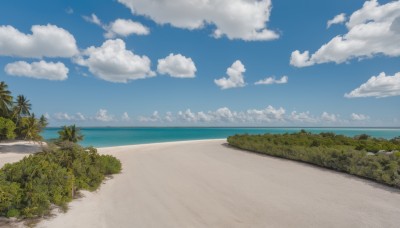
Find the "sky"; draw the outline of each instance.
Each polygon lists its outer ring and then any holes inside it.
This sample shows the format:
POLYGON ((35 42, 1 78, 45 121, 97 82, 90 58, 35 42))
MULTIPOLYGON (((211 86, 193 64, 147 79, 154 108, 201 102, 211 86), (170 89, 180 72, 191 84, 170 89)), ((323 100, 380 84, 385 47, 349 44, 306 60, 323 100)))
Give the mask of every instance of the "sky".
POLYGON ((74 124, 81 126, 241 126, 274 127, 279 126, 400 127, 400 1, 368 0, 304 0, 300 1, 276 0, 89 0, 82 1, 62 0, 5 0, 0 3, 0 80, 7 83, 14 96, 24 93, 32 104, 32 112, 48 117, 51 126, 74 124))

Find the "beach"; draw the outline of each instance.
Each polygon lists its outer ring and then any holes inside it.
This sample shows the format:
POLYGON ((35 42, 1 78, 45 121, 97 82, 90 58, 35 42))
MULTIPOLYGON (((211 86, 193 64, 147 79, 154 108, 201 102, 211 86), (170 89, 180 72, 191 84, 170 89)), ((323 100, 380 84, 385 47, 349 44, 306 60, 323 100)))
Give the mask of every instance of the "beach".
MULTIPOLYGON (((121 160, 123 167, 122 173, 116 175, 105 181, 97 192, 84 192, 82 197, 71 202, 67 213, 59 213, 38 223, 36 227, 397 227, 400 222, 400 191, 396 189, 348 175, 292 161, 257 154, 231 148, 226 144, 226 140, 201 140, 195 141, 161 143, 103 148, 98 149, 101 154, 111 154, 121 160)), ((7 153, 0 153, 1 162, 7 153)))

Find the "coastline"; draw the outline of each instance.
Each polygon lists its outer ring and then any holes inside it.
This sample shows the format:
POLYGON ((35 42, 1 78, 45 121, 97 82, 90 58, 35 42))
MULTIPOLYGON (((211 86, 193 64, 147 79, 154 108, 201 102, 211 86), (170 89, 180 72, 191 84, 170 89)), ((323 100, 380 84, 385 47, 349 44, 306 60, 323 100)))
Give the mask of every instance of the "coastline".
POLYGON ((396 227, 400 222, 399 213, 400 191, 370 181, 292 161, 255 154, 227 147, 224 140, 199 140, 100 148, 98 153, 114 155, 123 163, 122 173, 115 175, 104 183, 97 192, 83 192, 83 197, 71 202, 67 213, 59 213, 54 217, 39 223, 37 227, 114 227, 269 227, 367 227, 396 227))

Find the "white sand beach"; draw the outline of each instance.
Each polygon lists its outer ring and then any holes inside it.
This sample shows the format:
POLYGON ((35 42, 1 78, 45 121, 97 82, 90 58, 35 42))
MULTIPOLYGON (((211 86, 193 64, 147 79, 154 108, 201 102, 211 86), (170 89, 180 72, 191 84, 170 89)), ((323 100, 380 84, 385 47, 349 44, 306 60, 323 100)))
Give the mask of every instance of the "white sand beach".
POLYGON ((42 144, 36 142, 20 141, 16 140, 14 141, 10 141, 0 142, 0 169, 4 164, 8 163, 12 163, 18 161, 24 157, 25 156, 42 150, 42 144))
POLYGON ((58 215, 54 218, 40 223, 37 227, 397 227, 400 223, 400 191, 348 175, 330 171, 291 161, 245 152, 227 147, 224 140, 208 140, 204 141, 178 142, 108 148, 99 149, 100 153, 116 155, 123 162, 123 172, 109 180, 96 193, 85 193, 85 197, 72 202, 67 213, 58 215))
MULTIPOLYGON (((123 172, 105 182, 97 192, 84 192, 84 196, 72 202, 67 213, 59 213, 52 218, 40 222, 36 227, 203 227, 397 227, 400 222, 400 191, 362 179, 296 162, 255 154, 227 147, 224 140, 206 140, 202 141, 176 142, 106 148, 98 149, 101 154, 112 154, 123 162, 123 172)), ((0 154, 1 161, 8 154, 0 154)))

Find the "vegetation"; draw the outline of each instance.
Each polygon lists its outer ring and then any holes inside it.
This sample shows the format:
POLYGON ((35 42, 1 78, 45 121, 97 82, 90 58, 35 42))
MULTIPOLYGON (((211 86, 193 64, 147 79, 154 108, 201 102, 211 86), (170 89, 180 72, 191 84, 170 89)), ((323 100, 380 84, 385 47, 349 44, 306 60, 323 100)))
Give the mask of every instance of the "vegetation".
POLYGON ((256 135, 237 135, 228 137, 228 143, 232 146, 243 149, 273 156, 295 160, 304 162, 370 179, 381 183, 400 188, 400 137, 389 140, 374 138, 364 134, 352 138, 332 133, 328 133, 312 134, 303 130, 298 133, 278 135, 274 134, 256 135))
POLYGON ((52 147, 42 152, 26 157, 17 163, 7 164, 0 170, 0 216, 30 218, 45 215, 50 211, 51 205, 65 207, 67 203, 73 199, 75 193, 82 189, 89 190, 93 190, 97 189, 106 176, 112 174, 119 173, 121 169, 121 162, 114 157, 107 155, 99 155, 94 147, 85 148, 73 143, 65 142, 59 147, 52 147))
POLYGON ((18 95, 15 101, 11 93, 8 89, 8 85, 4 82, 0 82, 0 140, 12 139, 33 140, 37 141, 42 140, 40 133, 47 125, 47 119, 42 115, 39 120, 36 118, 34 113, 31 113, 32 106, 29 100, 23 95, 18 95))
POLYGON ((80 133, 80 129, 75 126, 76 125, 72 125, 70 126, 63 126, 63 128, 58 132, 59 134, 59 138, 58 140, 62 142, 62 141, 66 141, 76 143, 83 140, 84 136, 80 133))

